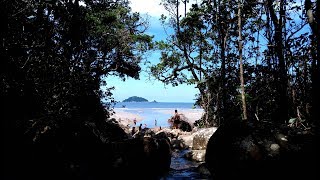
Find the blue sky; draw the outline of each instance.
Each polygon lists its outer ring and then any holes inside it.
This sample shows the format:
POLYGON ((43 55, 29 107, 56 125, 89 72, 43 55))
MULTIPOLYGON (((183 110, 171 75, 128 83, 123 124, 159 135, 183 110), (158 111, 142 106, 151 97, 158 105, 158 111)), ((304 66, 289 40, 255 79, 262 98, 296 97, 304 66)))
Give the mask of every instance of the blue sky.
MULTIPOLYGON (((110 76, 106 79, 109 87, 114 85, 115 89, 113 92, 113 95, 116 101, 122 101, 127 98, 131 96, 138 96, 143 97, 151 101, 155 100, 159 102, 195 102, 195 97, 198 92, 194 85, 180 85, 176 87, 169 85, 165 85, 161 82, 153 79, 151 80, 149 79, 149 75, 144 71, 146 67, 142 65, 142 71, 140 75, 140 80, 129 78, 126 81, 122 81, 119 77, 110 76)), ((150 34, 155 36, 155 40, 165 39, 166 37, 165 33, 160 23, 159 19, 161 14, 166 14, 164 8, 159 5, 160 0, 145 1, 143 0, 131 0, 131 6, 133 11, 138 12, 149 15, 149 20, 150 26, 146 33, 150 34)), ((160 57, 159 52, 151 52, 151 53, 147 60, 153 63, 158 62, 160 57)))

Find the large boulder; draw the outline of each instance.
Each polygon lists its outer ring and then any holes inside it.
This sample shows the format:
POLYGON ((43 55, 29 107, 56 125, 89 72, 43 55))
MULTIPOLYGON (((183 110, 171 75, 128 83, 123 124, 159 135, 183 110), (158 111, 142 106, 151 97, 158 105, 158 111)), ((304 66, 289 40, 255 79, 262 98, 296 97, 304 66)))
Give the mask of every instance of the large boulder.
POLYGON ((196 171, 197 169, 197 171, 201 176, 202 177, 204 178, 202 179, 212 179, 210 171, 209 171, 207 166, 206 163, 202 163, 197 167, 196 171))
POLYGON ((108 178, 114 172, 113 161, 115 155, 109 145, 112 141, 121 141, 127 138, 126 133, 116 124, 109 122, 102 121, 98 122, 85 122, 74 125, 69 122, 56 129, 49 129, 35 140, 31 142, 27 141, 24 142, 23 146, 15 150, 19 153, 13 155, 19 157, 19 159, 10 158, 15 167, 14 172, 8 174, 8 177, 0 179, 34 179, 32 180, 42 179, 93 179, 91 180, 108 178), (111 172, 110 174, 105 174, 106 171, 111 172))
POLYGON ((216 130, 218 128, 214 127, 210 127, 212 128, 201 128, 196 131, 193 135, 193 142, 192 149, 195 150, 206 150, 207 146, 207 144, 209 140, 212 135, 216 130))
POLYGON ((201 129, 196 128, 195 132, 191 135, 180 135, 179 138, 180 139, 184 142, 184 146, 185 148, 189 148, 192 149, 185 154, 185 158, 192 161, 202 162, 205 160, 205 156, 208 140, 209 142, 209 139, 216 130, 218 128, 214 127, 211 127, 213 128, 199 128, 201 129))
POLYGON ((111 148, 114 150, 115 157, 113 160, 113 167, 112 172, 116 177, 120 179, 128 177, 128 174, 132 174, 133 178, 137 172, 142 171, 144 172, 138 177, 143 178, 147 178, 147 177, 152 179, 160 176, 165 173, 169 171, 170 166, 171 162, 171 151, 170 142, 165 138, 144 137, 140 138, 129 139, 122 142, 115 142, 111 148))
POLYGON ((179 128, 180 130, 189 132, 192 131, 192 125, 186 121, 182 120, 181 119, 179 126, 179 128))
MULTIPOLYGON (((183 130, 181 131, 191 132, 193 128, 193 125, 187 117, 186 119, 186 116, 182 114, 180 114, 180 121, 178 125, 178 129, 183 130)), ((168 119, 168 123, 170 124, 170 128, 174 128, 173 117, 172 117, 168 119)))
POLYGON ((146 158, 145 166, 143 166, 143 170, 148 172, 152 175, 160 175, 168 171, 170 167, 171 161, 171 149, 170 144, 167 139, 163 138, 156 139, 156 138, 149 137, 145 137, 143 140, 144 150, 145 160, 146 158))
POLYGON ((181 134, 183 135, 179 135, 178 140, 179 140, 184 144, 184 148, 187 149, 191 149, 193 145, 193 134, 181 134))
POLYGON ((207 166, 214 179, 230 179, 234 178, 241 179, 255 179, 262 176, 267 179, 280 178, 290 179, 309 178, 316 176, 315 166, 311 163, 319 163, 315 160, 316 154, 313 145, 314 141, 311 140, 304 145, 297 145, 293 138, 288 137, 283 129, 270 125, 270 123, 249 124, 238 121, 231 121, 226 124, 221 125, 211 137, 208 143, 205 160, 207 166))

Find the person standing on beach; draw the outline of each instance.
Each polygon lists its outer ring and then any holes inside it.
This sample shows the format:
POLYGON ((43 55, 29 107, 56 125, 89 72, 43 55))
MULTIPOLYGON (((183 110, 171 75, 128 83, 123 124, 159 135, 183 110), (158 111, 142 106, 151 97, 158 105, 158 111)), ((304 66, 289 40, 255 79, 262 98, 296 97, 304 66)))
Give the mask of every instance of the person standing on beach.
POLYGON ((155 128, 157 125, 157 120, 155 118, 155 128))
POLYGON ((135 117, 133 121, 134 123, 135 126, 137 121, 135 117))
POLYGON ((135 133, 135 125, 134 127, 133 125, 131 134, 134 135, 135 133))
POLYGON ((176 109, 173 117, 173 127, 174 129, 178 129, 178 127, 180 123, 180 115, 179 115, 177 110, 176 109))
POLYGON ((139 130, 141 133, 142 128, 142 124, 140 124, 139 126, 139 130))

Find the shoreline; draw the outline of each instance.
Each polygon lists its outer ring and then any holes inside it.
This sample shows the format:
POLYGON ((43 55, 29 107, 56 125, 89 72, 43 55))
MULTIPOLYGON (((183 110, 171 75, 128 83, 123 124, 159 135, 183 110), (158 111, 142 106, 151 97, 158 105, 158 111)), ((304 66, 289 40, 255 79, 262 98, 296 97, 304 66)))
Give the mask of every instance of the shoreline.
POLYGON ((115 108, 114 111, 115 113, 109 118, 114 118, 118 123, 124 126, 128 126, 128 125, 132 126, 134 124, 134 120, 135 118, 137 123, 143 121, 141 120, 145 119, 138 114, 127 112, 126 112, 124 108, 115 108))
MULTIPOLYGON (((137 127, 138 123, 142 121, 148 125, 148 127, 153 127, 154 122, 153 118, 157 119, 158 123, 158 124, 162 124, 162 125, 167 123, 167 121, 174 113, 175 108, 155 108, 157 109, 149 108, 114 108, 113 110, 115 113, 109 118, 114 118, 118 123, 124 126, 134 126, 134 124, 133 120, 136 119, 136 125, 137 127)), ((178 112, 183 119, 189 123, 192 124, 197 120, 201 118, 205 110, 201 109, 195 109, 177 108, 178 112)))

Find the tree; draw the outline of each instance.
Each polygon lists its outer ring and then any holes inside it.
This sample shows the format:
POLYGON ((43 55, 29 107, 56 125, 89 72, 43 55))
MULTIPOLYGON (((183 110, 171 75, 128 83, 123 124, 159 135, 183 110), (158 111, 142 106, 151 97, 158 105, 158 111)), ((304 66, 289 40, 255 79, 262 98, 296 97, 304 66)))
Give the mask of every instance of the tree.
POLYGON ((18 176, 25 173, 15 173, 11 171, 22 172, 27 172, 31 177, 52 172, 58 177, 63 172, 72 172, 71 167, 79 166, 86 168, 82 163, 90 163, 84 158, 88 153, 99 152, 97 141, 92 142, 90 149, 81 147, 81 143, 86 144, 88 139, 96 134, 83 131, 90 125, 95 128, 93 132, 104 132, 107 142, 114 136, 121 138, 121 131, 113 135, 112 129, 117 129, 112 125, 107 127, 106 120, 109 115, 108 111, 114 102, 112 96, 112 86, 103 90, 100 86, 107 86, 104 77, 110 75, 120 76, 124 79, 128 77, 139 78, 140 68, 139 64, 145 52, 152 48, 152 37, 144 34, 148 24, 136 13, 132 13, 127 1, 94 1, 84 0, 85 6, 79 4, 79 0, 60 0, 18 1, 0 1, 0 8, 2 29, 0 34, 1 78, 0 87, 1 105, 4 107, 1 120, 2 126, 2 137, 4 137, 4 149, 6 156, 3 161, 7 167, 6 175, 18 176), (104 99, 110 103, 104 104, 100 101, 104 99), (40 172, 32 174, 33 168, 40 172), (70 147, 71 143, 75 147, 70 147), (60 157, 70 157, 65 159, 60 157))
POLYGON ((241 15, 242 17, 241 11, 242 7, 242 3, 241 0, 238 0, 238 26, 239 40, 238 38, 239 44, 238 48, 239 50, 239 56, 240 74, 241 92, 242 107, 243 115, 243 120, 247 120, 247 112, 245 96, 244 79, 243 74, 244 70, 243 72, 242 48, 242 25, 241 21, 242 21, 241 15))
MULTIPOLYGON (((167 84, 171 84, 175 86, 182 83, 194 84, 199 90, 199 97, 198 104, 205 109, 207 113, 204 117, 204 124, 209 125, 219 125, 224 119, 224 114, 229 114, 224 110, 229 108, 230 102, 231 93, 236 93, 236 88, 227 88, 227 86, 234 86, 234 83, 227 83, 228 76, 235 78, 233 73, 227 74, 226 69, 235 67, 227 66, 227 64, 237 59, 230 44, 235 43, 232 39, 236 33, 233 29, 236 23, 233 11, 236 4, 230 1, 216 1, 210 2, 204 1, 199 4, 193 4, 190 12, 186 13, 184 18, 180 15, 179 6, 180 1, 163 1, 163 4, 170 14, 168 27, 174 29, 174 34, 168 36, 167 41, 161 41, 156 44, 161 53, 161 58, 160 63, 151 67, 151 72, 155 78, 167 84)), ((164 25, 168 17, 162 16, 161 20, 164 25)))
MULTIPOLYGON (((15 3, 3 2, 3 9, 8 20, 3 25, 9 28, 3 33, 1 49, 5 58, 2 74, 2 95, 7 98, 10 105, 14 96, 9 94, 15 91, 23 91, 14 95, 18 97, 29 97, 33 96, 40 101, 33 103, 39 103, 34 111, 41 113, 36 118, 32 115, 28 116, 21 114, 27 119, 38 119, 40 124, 42 118, 49 116, 57 116, 63 118, 70 118, 70 111, 75 107, 82 112, 82 104, 91 98, 96 99, 91 103, 100 104, 100 98, 109 98, 111 94, 109 89, 104 96, 99 86, 105 84, 102 77, 112 74, 122 77, 129 76, 137 79, 140 70, 139 63, 144 52, 151 48, 151 37, 143 34, 147 24, 140 19, 139 14, 130 12, 127 2, 123 1, 115 3, 111 1, 97 2, 86 1, 86 6, 80 6, 78 1, 71 2, 57 1, 31 1, 15 3), (17 71, 17 75, 11 74, 17 71)), ((56 120, 50 124, 43 125, 55 126, 56 120)), ((97 111, 93 109, 91 113, 97 111)))
POLYGON ((303 63, 302 59, 307 58, 309 49, 307 37, 308 33, 305 28, 306 23, 301 13, 301 6, 293 1, 288 2, 282 1, 277 2, 267 1, 262 2, 252 1, 244 1, 240 10, 241 20, 236 17, 239 12, 239 3, 227 1, 203 1, 193 6, 185 16, 181 16, 178 8, 181 1, 162 1, 170 15, 169 20, 164 15, 161 20, 166 27, 174 29, 173 34, 169 34, 166 41, 157 42, 157 47, 161 52, 161 58, 159 63, 150 68, 153 76, 167 84, 178 85, 182 83, 194 84, 199 90, 198 103, 206 112, 203 118, 205 125, 219 125, 226 119, 233 119, 229 115, 240 115, 238 104, 244 105, 242 99, 246 99, 247 116, 257 120, 262 119, 272 120, 280 124, 285 123, 291 117, 296 117, 303 114, 303 118, 309 118, 309 104, 312 97, 308 95, 310 90, 309 61, 303 63), (238 88, 235 84, 240 84, 243 78, 243 86, 248 90, 246 94, 242 89, 242 96, 238 97, 238 88), (243 72, 242 79, 236 72, 243 72), (241 33, 236 29, 241 27, 241 33), (238 66, 240 58, 242 62, 238 66))
POLYGON ((320 83, 320 36, 319 30, 320 32, 319 25, 319 18, 315 18, 315 17, 319 17, 320 13, 320 1, 316 1, 316 2, 315 6, 310 0, 305 0, 305 10, 309 25, 312 31, 311 40, 312 47, 310 51, 311 51, 312 65, 311 70, 312 72, 311 76, 312 82, 312 118, 313 120, 317 125, 319 128, 319 122, 320 114, 318 110, 320 97, 318 92, 320 91, 318 84, 320 83))
POLYGON ((275 29, 274 39, 275 43, 275 51, 276 57, 278 61, 279 66, 278 67, 279 69, 278 73, 279 77, 278 76, 279 105, 277 113, 280 116, 276 118, 280 121, 285 122, 286 122, 288 118, 288 102, 287 87, 288 81, 287 74, 287 70, 285 61, 283 39, 283 34, 285 30, 285 1, 281 0, 279 4, 279 19, 274 9, 274 6, 273 1, 269 0, 267 2, 267 6, 270 16, 270 17, 275 29))

